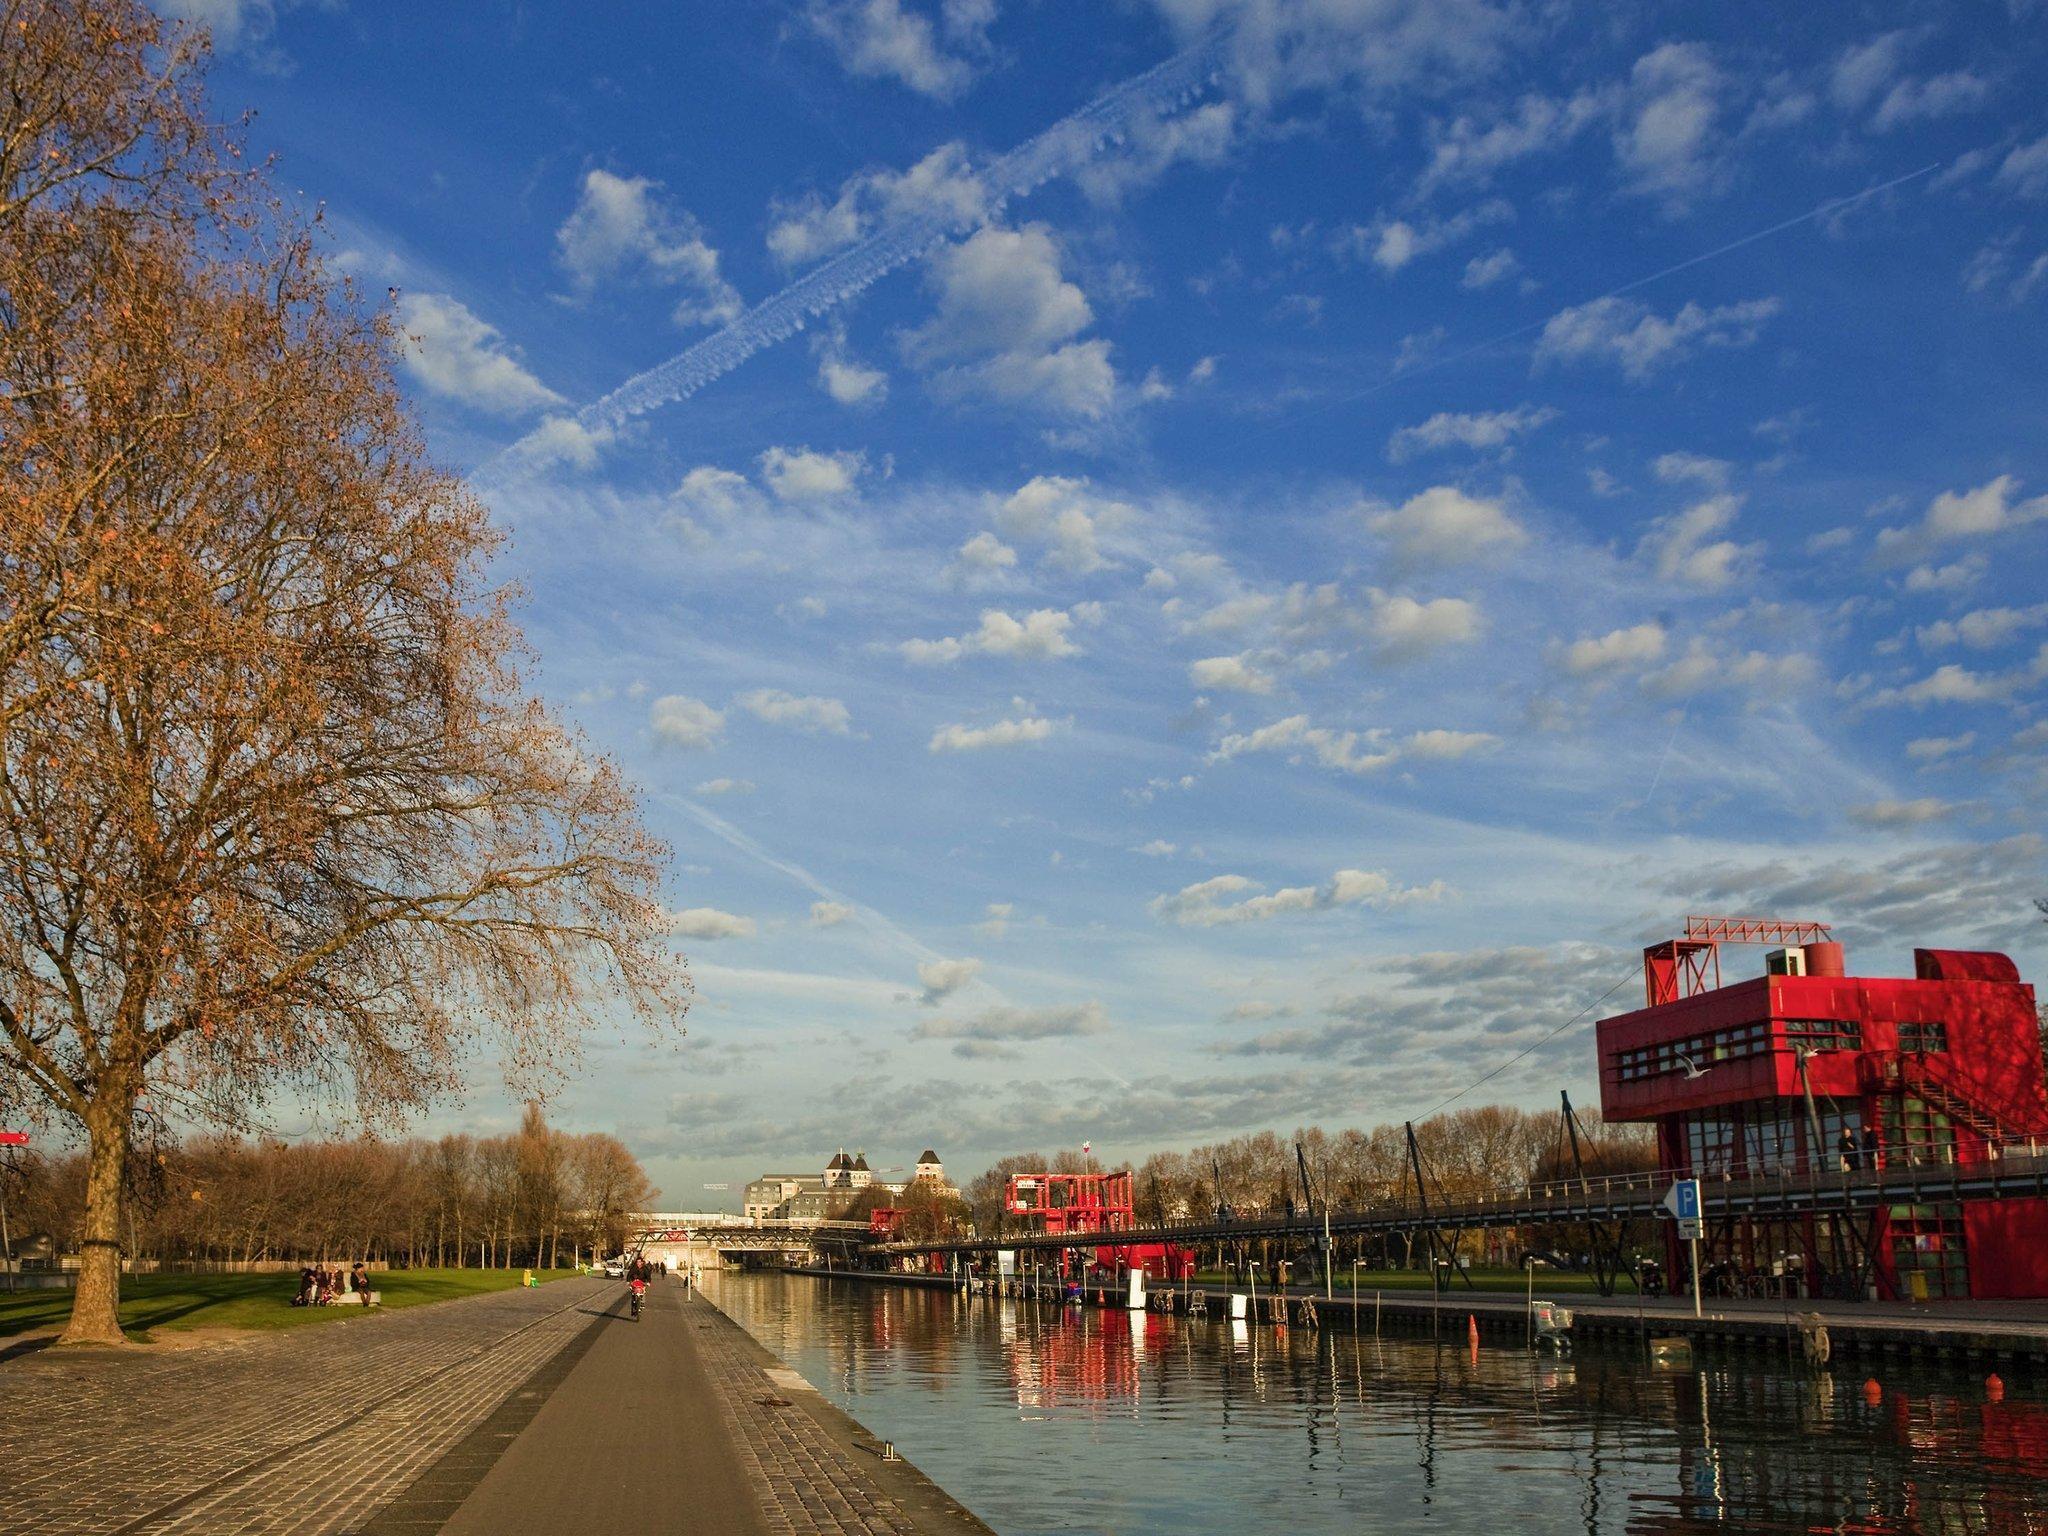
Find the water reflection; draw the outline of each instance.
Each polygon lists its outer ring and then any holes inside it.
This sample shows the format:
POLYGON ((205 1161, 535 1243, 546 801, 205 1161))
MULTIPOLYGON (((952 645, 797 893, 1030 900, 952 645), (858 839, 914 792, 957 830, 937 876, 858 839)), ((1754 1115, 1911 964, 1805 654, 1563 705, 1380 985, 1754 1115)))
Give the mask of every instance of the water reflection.
POLYGON ((718 1303, 874 1431, 889 1438, 1004 1535, 1042 1531, 1189 1532, 1276 1528, 1303 1533, 1396 1529, 1657 1532, 1708 1530, 2048 1533, 2048 1399, 2037 1385, 2012 1382, 2002 1402, 1989 1401, 1975 1372, 1883 1368, 1881 1397, 1868 1400, 1858 1368, 1820 1376, 1756 1359, 1656 1370, 1623 1353, 1586 1351, 1572 1359, 1454 1343, 1032 1305, 784 1276, 726 1274, 713 1278, 718 1303))

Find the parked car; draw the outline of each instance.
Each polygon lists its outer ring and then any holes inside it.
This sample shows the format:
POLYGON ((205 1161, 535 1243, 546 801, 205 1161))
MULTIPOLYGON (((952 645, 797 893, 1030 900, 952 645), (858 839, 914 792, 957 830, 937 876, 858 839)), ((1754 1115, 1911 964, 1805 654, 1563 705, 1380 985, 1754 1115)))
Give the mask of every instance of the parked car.
POLYGON ((625 1261, 622 1255, 605 1260, 603 1267, 604 1274, 609 1278, 616 1279, 623 1279, 625 1274, 625 1261))

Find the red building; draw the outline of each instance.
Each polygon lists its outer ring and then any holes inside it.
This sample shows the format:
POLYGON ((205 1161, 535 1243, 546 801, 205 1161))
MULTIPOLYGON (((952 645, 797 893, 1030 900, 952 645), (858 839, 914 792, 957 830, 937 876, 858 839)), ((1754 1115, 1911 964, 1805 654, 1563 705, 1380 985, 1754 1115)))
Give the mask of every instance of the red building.
MULTIPOLYGON (((1979 1162, 2048 1134, 2048 1098, 2033 991, 2004 954, 1917 949, 1912 979, 1852 977, 1824 925, 1689 917, 1686 936, 1645 949, 1646 1007, 1597 1025, 1603 1113, 1610 1120, 1655 1122, 1661 1166, 1707 1180, 1883 1168, 1895 1160, 1979 1162), (1722 985, 1719 948, 1726 943, 1778 943, 1762 975, 1722 985)), ((1855 1222, 1842 1215, 1708 1224, 1701 1261, 1744 1275, 1789 1275, 1808 1295, 1874 1286, 1883 1297, 2048 1297, 2048 1200, 2010 1199, 1884 1208, 1855 1222)))
MULTIPOLYGON (((1007 1180, 1004 1209, 1009 1217, 1050 1235, 1072 1232, 1122 1232, 1134 1227, 1133 1176, 1128 1170, 1109 1172, 1019 1174, 1007 1180)), ((1095 1248, 1095 1263, 1100 1270, 1120 1272, 1134 1266, 1153 1279, 1187 1279, 1193 1276, 1193 1251, 1176 1245, 1155 1243, 1095 1248)), ((1067 1254, 1059 1256, 1065 1267, 1067 1254)))

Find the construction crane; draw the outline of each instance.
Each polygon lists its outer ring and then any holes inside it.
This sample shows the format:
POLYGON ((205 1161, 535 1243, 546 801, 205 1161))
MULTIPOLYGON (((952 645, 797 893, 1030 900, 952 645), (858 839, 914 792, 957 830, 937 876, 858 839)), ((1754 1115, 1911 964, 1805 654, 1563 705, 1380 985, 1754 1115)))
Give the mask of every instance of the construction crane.
POLYGON ((1830 926, 1824 923, 1759 918, 1690 915, 1686 918, 1684 936, 1645 947, 1644 954, 1646 1003, 1653 1007, 1720 987, 1719 947, 1724 944, 1772 944, 1790 946, 1832 943, 1830 926))

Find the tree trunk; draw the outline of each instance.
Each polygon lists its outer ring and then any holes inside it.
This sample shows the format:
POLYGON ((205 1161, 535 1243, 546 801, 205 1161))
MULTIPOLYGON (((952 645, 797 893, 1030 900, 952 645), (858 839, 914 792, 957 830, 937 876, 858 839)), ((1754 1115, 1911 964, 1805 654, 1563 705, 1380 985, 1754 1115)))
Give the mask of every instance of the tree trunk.
POLYGON ((121 1274, 121 1228, 130 1113, 128 1097, 104 1089, 86 1116, 89 1144, 81 1264, 71 1317, 59 1344, 119 1344, 125 1341, 118 1318, 121 1274))

